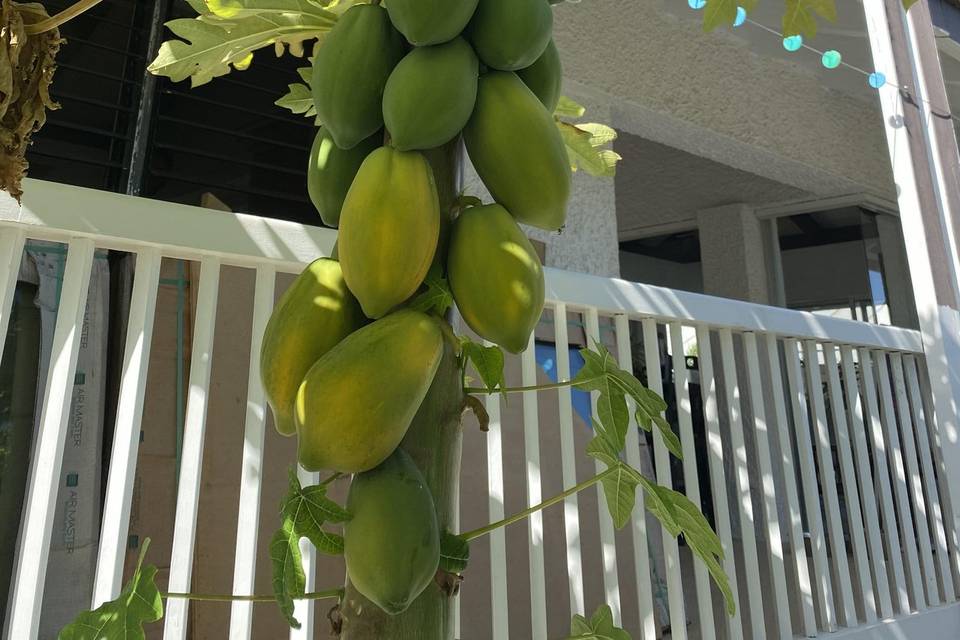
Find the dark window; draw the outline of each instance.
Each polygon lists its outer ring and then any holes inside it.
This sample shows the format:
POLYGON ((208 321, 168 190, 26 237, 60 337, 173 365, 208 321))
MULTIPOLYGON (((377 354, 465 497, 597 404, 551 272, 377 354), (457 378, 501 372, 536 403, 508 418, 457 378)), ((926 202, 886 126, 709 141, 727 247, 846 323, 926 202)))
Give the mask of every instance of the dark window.
MULTIPOLYGON (((301 81, 295 69, 309 64, 307 59, 286 55, 278 59, 270 48, 256 52, 254 62, 247 71, 236 71, 195 89, 187 82, 174 83, 163 77, 145 83, 145 69, 154 52, 148 51, 155 8, 159 9, 163 21, 196 15, 183 0, 157 0, 164 4, 156 8, 153 1, 106 0, 82 16, 66 24, 61 32, 68 42, 62 47, 52 92, 64 108, 52 113, 29 153, 31 177, 118 192, 127 192, 173 202, 200 205, 202 194, 211 193, 235 211, 316 224, 321 223, 308 199, 304 180, 307 156, 314 134, 313 121, 273 105, 291 83, 301 81), (133 140, 139 111, 148 123, 145 136, 133 140), (135 153, 145 159, 141 172, 132 161, 135 153)), ((48 8, 55 12, 70 2, 58 0, 48 8)), ((158 41, 170 39, 173 34, 162 28, 158 41)))

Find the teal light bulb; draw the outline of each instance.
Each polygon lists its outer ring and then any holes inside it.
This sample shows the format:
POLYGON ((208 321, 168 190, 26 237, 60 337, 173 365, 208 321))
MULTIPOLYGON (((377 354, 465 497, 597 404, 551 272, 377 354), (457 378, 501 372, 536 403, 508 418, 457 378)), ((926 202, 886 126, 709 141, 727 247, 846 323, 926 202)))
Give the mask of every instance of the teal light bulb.
POLYGON ((784 38, 783 42, 783 46, 787 51, 792 52, 798 51, 803 45, 803 40, 802 36, 798 35, 795 35, 784 38))
POLYGON ((837 50, 827 50, 822 57, 822 65, 828 69, 836 69, 842 62, 842 55, 837 50))

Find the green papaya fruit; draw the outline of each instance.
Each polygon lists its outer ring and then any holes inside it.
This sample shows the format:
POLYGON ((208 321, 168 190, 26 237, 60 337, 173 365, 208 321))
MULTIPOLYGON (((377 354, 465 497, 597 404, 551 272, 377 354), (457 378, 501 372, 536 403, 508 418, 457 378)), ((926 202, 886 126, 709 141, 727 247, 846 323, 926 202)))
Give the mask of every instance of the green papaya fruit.
POLYGON ((403 34, 411 44, 418 46, 434 45, 450 41, 461 33, 474 13, 478 0, 388 0, 387 10, 395 28, 403 34))
POLYGON ((267 400, 273 412, 277 431, 283 435, 293 435, 296 431, 294 419, 294 407, 297 390, 310 367, 344 338, 363 325, 365 321, 359 304, 347 287, 337 260, 322 258, 310 264, 284 293, 269 320, 263 336, 260 357, 260 375, 267 400))
POLYGON ((562 65, 559 52, 552 39, 543 54, 530 66, 517 72, 517 74, 524 83, 540 100, 544 105, 547 111, 552 115, 555 111, 561 95, 563 75, 562 65))
POLYGON ((313 64, 311 87, 318 118, 330 133, 337 146, 343 149, 351 149, 383 127, 382 108, 382 95, 388 77, 405 52, 405 44, 402 37, 392 26, 385 8, 371 4, 359 4, 353 6, 343 14, 317 51, 313 64))
POLYGON ((545 50, 552 36, 553 16, 548 0, 481 0, 467 29, 468 36, 481 61, 493 69, 512 71, 522 69, 534 63, 545 50))
POLYGON ((351 482, 346 505, 352 518, 344 524, 344 555, 349 578, 356 590, 389 614, 396 615, 405 611, 433 580, 439 565, 440 551, 439 529, 433 497, 422 474, 413 461, 400 447, 375 469, 356 475, 351 482))
POLYGON ((399 150, 430 149, 443 145, 458 135, 471 116, 476 100, 479 63, 470 45, 461 37, 444 44, 413 49, 396 67, 388 80, 384 94, 383 107, 384 120, 393 146, 399 150))
POLYGON ((361 304, 365 314, 371 318, 380 318, 414 294, 423 281, 434 257, 440 232, 440 215, 438 195, 432 170, 424 156, 416 152, 406 152, 384 147, 372 152, 363 163, 346 197, 341 215, 338 248, 346 282, 361 304))
POLYGON ((443 337, 436 321, 423 313, 410 310, 402 310, 353 332, 320 358, 305 375, 297 392, 294 415, 298 440, 298 460, 305 469, 315 471, 326 469, 346 473, 355 473, 371 469, 388 457, 404 437, 435 376, 443 351, 443 337))
POLYGON ((479 335, 513 353, 519 353, 527 348, 530 335, 539 321, 544 306, 545 292, 544 274, 540 260, 532 245, 509 212, 499 204, 467 208, 454 222, 448 260, 448 279, 458 308, 466 323, 479 335))
POLYGON ((478 174, 497 202, 501 204, 520 222, 548 230, 556 230, 563 226, 570 192, 571 170, 566 148, 553 117, 536 97, 513 72, 490 72, 480 77, 477 103, 474 112, 463 133, 469 156, 478 174))
POLYGON ((378 132, 351 149, 346 150, 338 148, 329 132, 322 128, 318 132, 310 152, 307 174, 307 182, 309 197, 318 211, 325 225, 336 228, 339 224, 340 214, 346 194, 358 170, 366 156, 382 144, 382 135, 378 132))

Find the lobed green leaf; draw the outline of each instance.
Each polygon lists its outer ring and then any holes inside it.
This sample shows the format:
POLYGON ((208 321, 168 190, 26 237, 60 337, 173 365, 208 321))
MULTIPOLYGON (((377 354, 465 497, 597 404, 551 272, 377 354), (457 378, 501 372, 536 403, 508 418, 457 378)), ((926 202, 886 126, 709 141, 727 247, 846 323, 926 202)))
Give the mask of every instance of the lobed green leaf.
POLYGON ((299 544, 302 538, 307 538, 317 550, 330 555, 342 555, 344 543, 342 536, 322 529, 325 523, 341 523, 350 519, 349 512, 326 496, 327 485, 317 485, 304 488, 299 481, 295 467, 288 468, 288 493, 282 498, 280 506, 281 526, 271 539, 270 554, 273 572, 272 584, 276 600, 284 617, 293 628, 300 628, 300 623, 293 616, 293 598, 304 595, 305 581, 299 544))
POLYGON ((574 119, 582 117, 586 112, 586 108, 565 96, 561 96, 559 99, 558 104, 554 112, 554 116, 559 118, 562 117, 574 118, 574 119))
POLYGON ((571 623, 571 635, 564 640, 631 640, 631 635, 626 631, 614 625, 612 609, 608 605, 604 604, 597 609, 589 620, 579 614, 574 616, 571 623))
MULTIPOLYGON (((192 86, 198 86, 232 71, 246 69, 252 62, 254 51, 273 45, 279 55, 288 47, 294 55, 303 55, 303 42, 321 37, 332 29, 338 18, 337 14, 309 0, 208 0, 197 19, 175 19, 166 25, 178 39, 163 42, 156 58, 147 69, 152 73, 169 77, 176 82, 190 78, 192 86)), ((200 10, 199 1, 195 0, 191 5, 200 10)))
POLYGON ((576 171, 582 169, 592 176, 599 177, 614 177, 616 173, 616 165, 623 158, 611 149, 604 148, 616 138, 616 134, 614 130, 606 126, 593 123, 576 125, 557 120, 557 125, 566 146, 572 170, 576 171))
POLYGON ((272 570, 272 584, 274 596, 282 614, 292 628, 299 629, 302 625, 294 616, 294 597, 305 595, 306 581, 302 563, 302 557, 299 547, 300 536, 296 533, 292 518, 285 518, 282 526, 275 533, 271 540, 269 547, 272 570))
POLYGON ((474 342, 468 338, 462 338, 462 355, 465 364, 471 361, 488 391, 492 391, 505 386, 504 367, 504 355, 501 348, 494 345, 488 347, 474 342))
POLYGON ((442 316, 453 303, 453 296, 447 279, 442 276, 442 271, 437 267, 432 267, 426 277, 423 284, 424 290, 413 298, 409 304, 409 308, 426 313, 434 313, 442 316))
POLYGON ((163 617, 163 605, 161 595, 155 584, 157 569, 154 565, 143 566, 143 562, 151 540, 146 538, 140 552, 135 570, 130 580, 116 599, 105 603, 95 610, 81 613, 58 634, 58 640, 143 640, 145 636, 143 629, 143 624, 154 622, 163 617))

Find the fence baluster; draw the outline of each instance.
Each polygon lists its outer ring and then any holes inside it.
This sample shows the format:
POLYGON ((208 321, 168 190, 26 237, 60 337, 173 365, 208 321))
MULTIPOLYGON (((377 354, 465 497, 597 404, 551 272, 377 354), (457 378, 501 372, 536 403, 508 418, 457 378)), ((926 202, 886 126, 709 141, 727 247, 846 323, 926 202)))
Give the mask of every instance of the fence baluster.
MULTIPOLYGON (((214 257, 206 257, 201 261, 200 280, 197 298, 190 371, 188 400, 187 400, 176 507, 176 514, 169 575, 169 591, 180 593, 191 591, 194 551, 200 489, 209 387, 212 364, 215 325, 220 275, 220 261, 214 257)), ((176 598, 167 600, 164 621, 164 640, 185 640, 187 631, 189 600, 176 598)))
MULTIPOLYGON (((638 608, 640 620, 641 640, 656 640, 656 631, 653 607, 649 546, 646 523, 645 498, 643 491, 637 491, 636 503, 631 516, 633 539, 633 551, 638 593, 638 608)), ((619 366, 630 374, 634 373, 630 335, 629 318, 622 314, 615 317, 619 366)), ((642 467, 640 448, 641 444, 639 430, 634 414, 634 408, 632 401, 628 400, 628 409, 630 413, 630 422, 626 438, 626 459, 628 464, 639 471, 642 467)))

